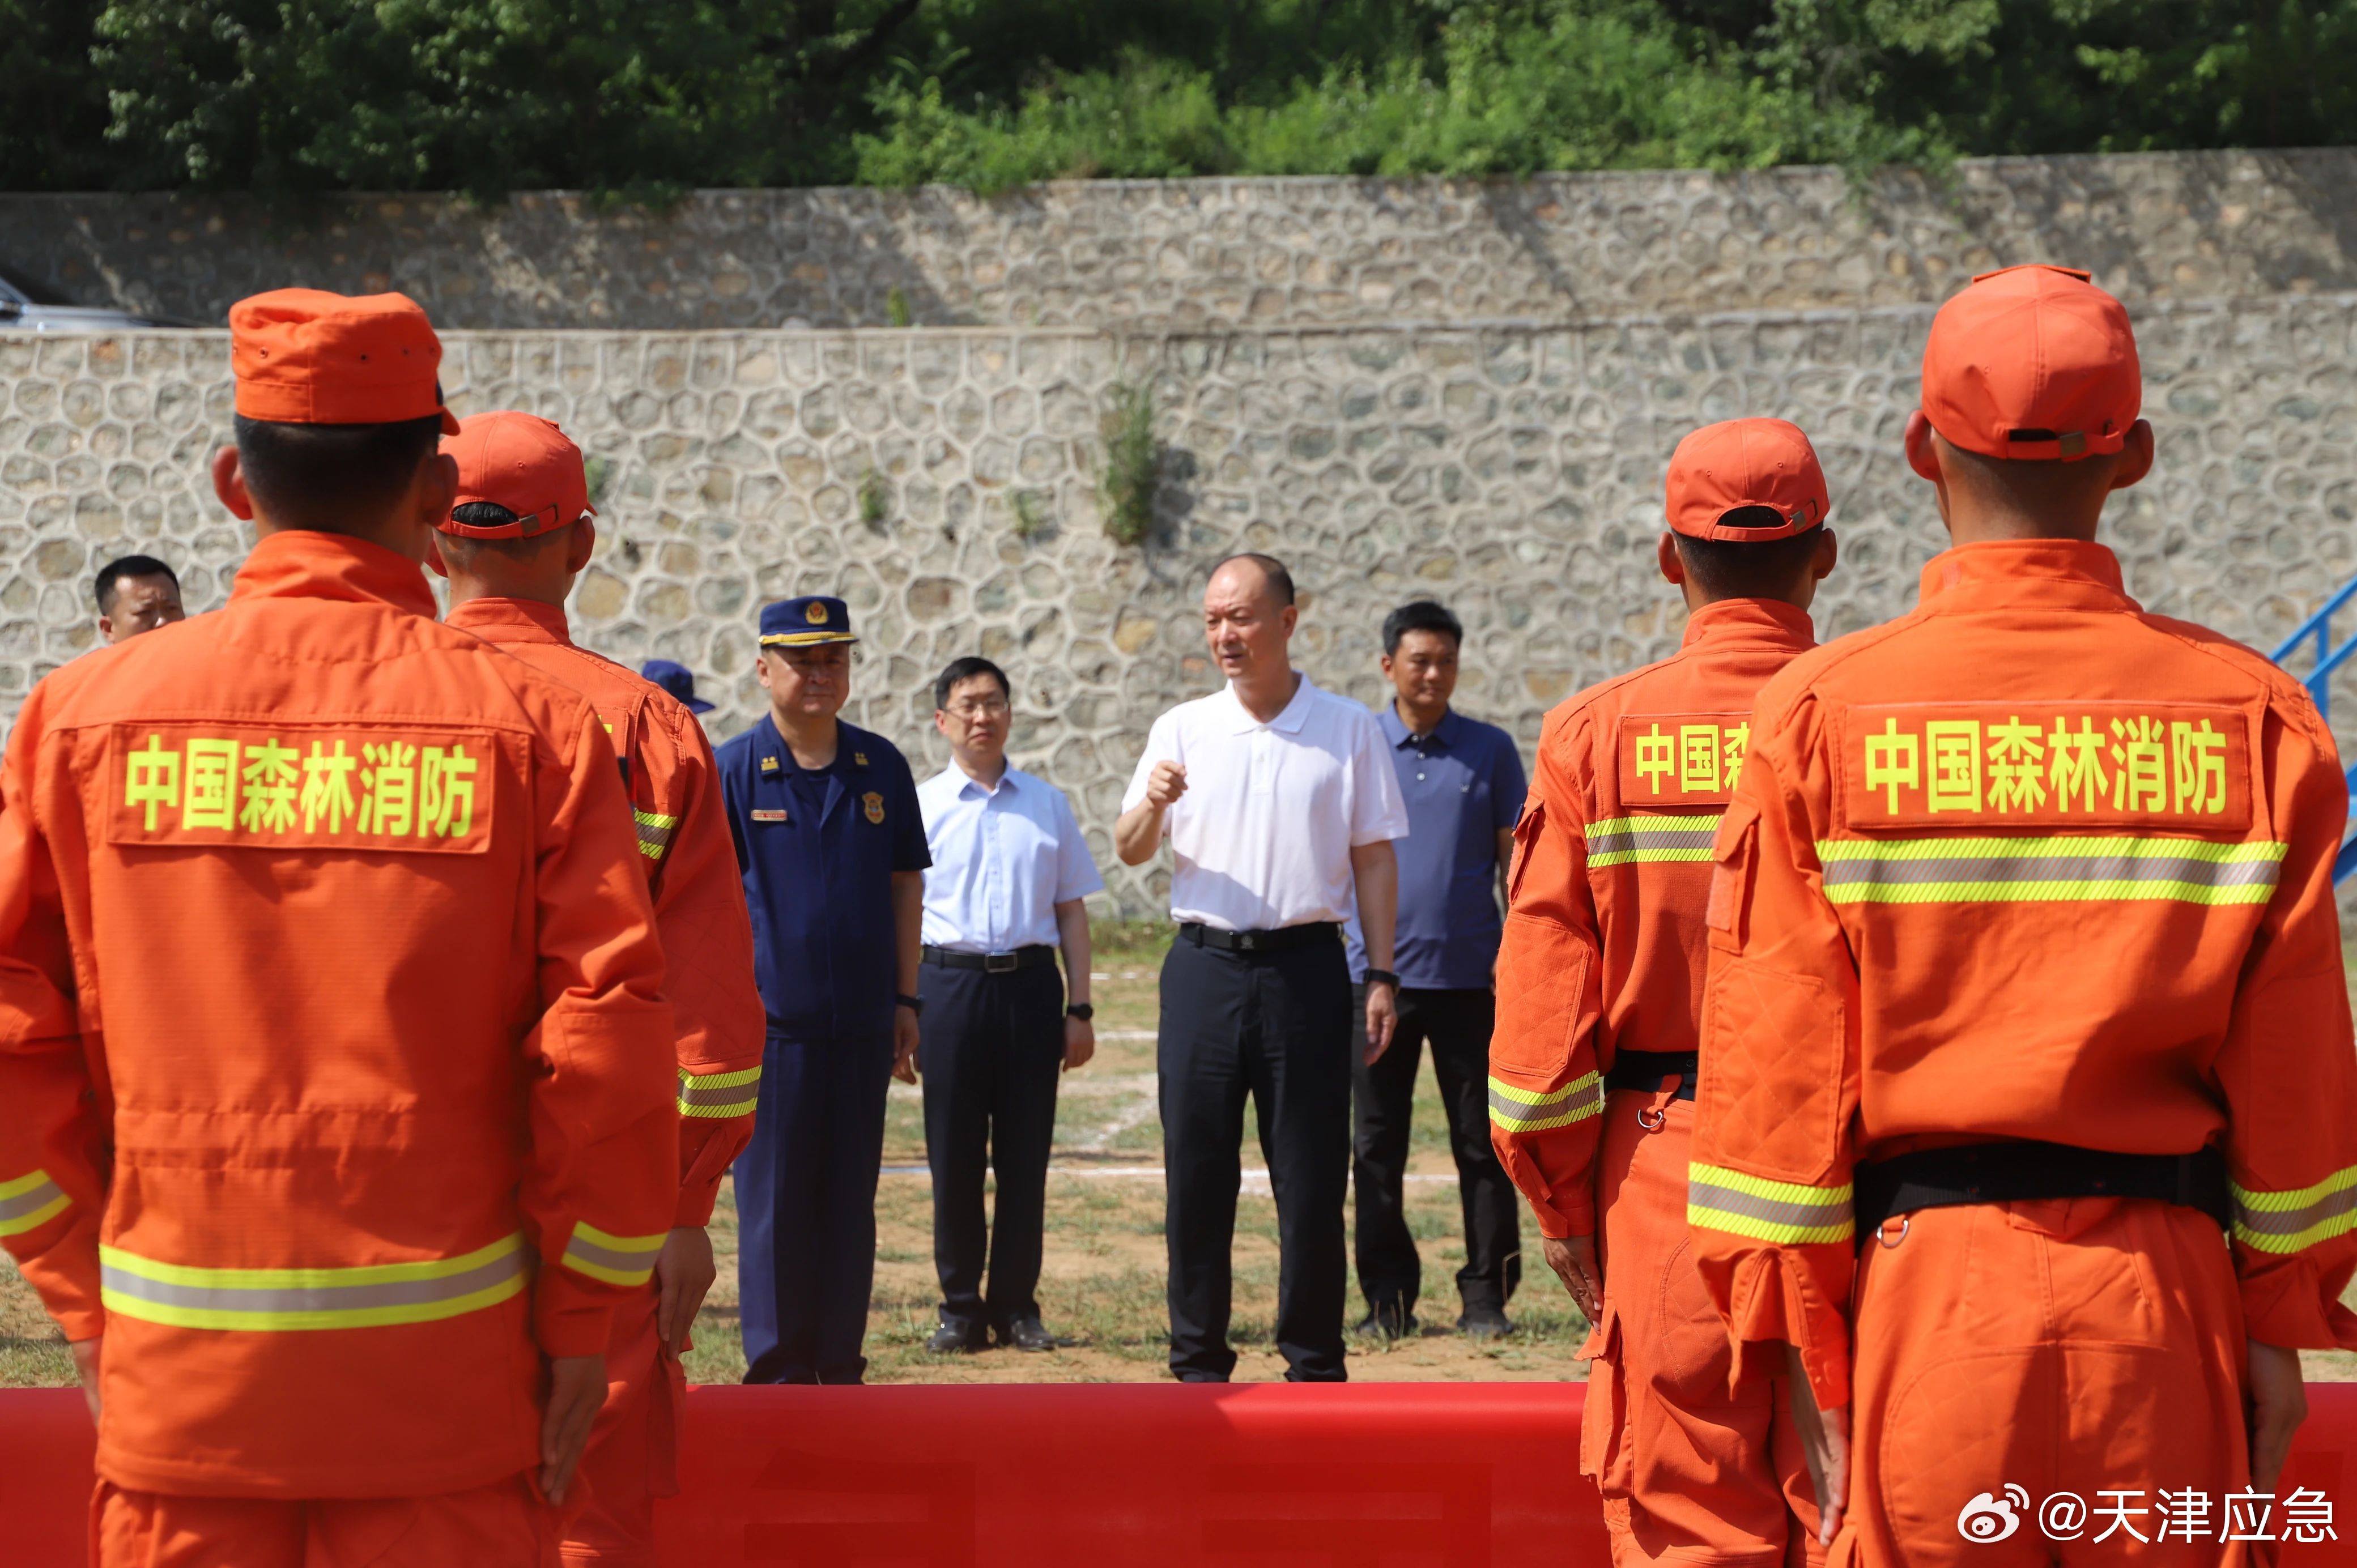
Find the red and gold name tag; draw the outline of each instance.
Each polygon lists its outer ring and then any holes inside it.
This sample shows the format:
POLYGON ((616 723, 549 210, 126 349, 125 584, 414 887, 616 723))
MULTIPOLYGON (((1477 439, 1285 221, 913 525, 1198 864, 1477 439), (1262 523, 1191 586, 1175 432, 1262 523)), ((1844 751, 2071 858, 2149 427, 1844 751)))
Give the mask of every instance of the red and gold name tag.
POLYGON ((115 799, 104 834, 110 843, 478 854, 489 849, 500 759, 497 739, 488 733, 350 725, 283 726, 210 723, 115 725, 110 735, 108 771, 115 799))
POLYGON ((1845 712, 1840 731, 1843 817, 1851 828, 2126 826, 2240 833, 2252 822, 2254 789, 2248 719, 2240 709, 2212 705, 2068 702, 1853 706, 1845 712))
POLYGON ((1741 773, 1750 735, 1748 713, 1624 715, 1619 722, 1617 746, 1620 800, 1630 806, 1724 804, 1729 800, 1741 773))

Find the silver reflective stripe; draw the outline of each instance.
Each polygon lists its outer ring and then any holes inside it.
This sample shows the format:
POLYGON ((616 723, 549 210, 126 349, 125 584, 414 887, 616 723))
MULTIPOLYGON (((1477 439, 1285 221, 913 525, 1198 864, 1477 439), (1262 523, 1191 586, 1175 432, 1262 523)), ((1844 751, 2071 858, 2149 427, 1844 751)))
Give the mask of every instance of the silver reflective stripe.
POLYGON ((655 1260, 668 1236, 668 1231, 642 1237, 622 1237, 605 1232, 583 1221, 577 1221, 561 1261, 565 1265, 592 1278, 630 1288, 644 1283, 651 1278, 655 1260))
POLYGON ((2312 1187, 2271 1193, 2233 1186, 2235 1238, 2256 1250, 2277 1254, 2295 1252, 2357 1229, 2357 1166, 2341 1171, 2312 1187))
POLYGON ((458 1257, 351 1267, 311 1269, 218 1269, 166 1263, 102 1244, 102 1299, 108 1308, 125 1316, 182 1327, 254 1331, 344 1328, 434 1321, 478 1310, 519 1294, 524 1286, 528 1260, 521 1236, 513 1236, 458 1257))
POLYGON ((1604 1091, 1600 1075, 1591 1072, 1553 1092, 1530 1091, 1505 1083, 1492 1075, 1489 1079, 1489 1107, 1491 1122, 1511 1133, 1540 1132, 1567 1125, 1597 1113, 1603 1104, 1604 1091))
POLYGON ((1741 1216, 1776 1225, 1807 1229, 1852 1222, 1852 1205, 1846 1197, 1833 1202, 1786 1201, 1693 1178, 1689 1187, 1689 1202, 1722 1214, 1741 1216))
POLYGON ((1832 903, 1878 902, 2080 901, 2162 899, 2210 905, 2265 903, 2276 885, 2287 845, 2277 843, 2221 844, 2194 839, 2120 836, 2068 837, 1964 837, 1883 841, 1823 841, 1818 844, 1825 895, 1832 903))
POLYGON ((682 1115, 693 1118, 723 1119, 751 1113, 757 1108, 760 1067, 734 1071, 705 1074, 681 1069, 675 1106, 682 1115))
POLYGON ((1585 843, 1592 866, 1650 862, 1708 861, 1723 812, 1706 814, 1640 816, 1611 819, 1587 825, 1585 843))
POLYGON ((0 1237, 15 1235, 34 1230, 70 1207, 70 1200, 44 1170, 36 1170, 26 1176, 0 1184, 0 1237))

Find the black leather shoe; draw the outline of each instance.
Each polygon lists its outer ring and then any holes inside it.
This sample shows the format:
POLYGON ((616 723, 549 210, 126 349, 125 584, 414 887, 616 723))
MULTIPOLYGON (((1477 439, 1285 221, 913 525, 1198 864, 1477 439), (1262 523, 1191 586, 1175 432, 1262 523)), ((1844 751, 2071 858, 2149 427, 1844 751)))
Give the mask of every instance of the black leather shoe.
POLYGON ((1457 1325, 1459 1332, 1465 1337, 1480 1340, 1493 1339, 1512 1335, 1515 1326, 1500 1308, 1487 1306, 1467 1307, 1457 1325))
POLYGON ((963 1324, 945 1320, 941 1322, 925 1344, 925 1349, 931 1354, 969 1353, 987 1348, 987 1337, 979 1329, 963 1324))
POLYGON ((1403 1301, 1390 1300, 1372 1305, 1367 1316, 1354 1326, 1353 1333, 1363 1336, 1381 1336, 1389 1339, 1415 1336, 1419 1327, 1416 1318, 1403 1301))
POLYGON ((997 1332, 999 1344, 1022 1351, 1036 1352, 1056 1349, 1064 1343, 1061 1339, 1045 1328, 1039 1317, 1033 1316, 1015 1319, 997 1332))

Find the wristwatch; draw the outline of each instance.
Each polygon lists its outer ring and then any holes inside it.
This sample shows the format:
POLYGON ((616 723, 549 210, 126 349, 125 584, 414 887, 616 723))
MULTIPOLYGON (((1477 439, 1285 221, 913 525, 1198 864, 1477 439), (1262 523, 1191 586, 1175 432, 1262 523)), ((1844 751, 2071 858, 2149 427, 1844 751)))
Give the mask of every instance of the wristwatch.
POLYGON ((897 1005, 908 1008, 914 1014, 920 1017, 925 1004, 920 997, 903 993, 896 993, 895 1000, 897 1005))
POLYGON ((1399 977, 1394 972, 1370 967, 1363 972, 1363 982, 1368 984, 1382 983, 1388 984, 1395 991, 1400 988, 1399 977))
POLYGON ((1070 1017, 1084 1022, 1092 1022, 1093 1015, 1093 1005, 1088 1003, 1077 1003, 1067 1005, 1066 1015, 1070 1017))

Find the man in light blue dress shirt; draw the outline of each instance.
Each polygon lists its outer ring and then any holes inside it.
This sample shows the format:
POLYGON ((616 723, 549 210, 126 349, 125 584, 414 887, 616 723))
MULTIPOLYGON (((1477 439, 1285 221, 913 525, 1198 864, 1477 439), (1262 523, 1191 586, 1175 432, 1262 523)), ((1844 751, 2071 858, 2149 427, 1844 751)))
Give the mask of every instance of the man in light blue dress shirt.
POLYGON ((1008 766, 1005 750, 1011 726, 1010 687, 1002 671, 985 658, 960 658, 937 679, 935 724, 952 746, 952 764, 917 789, 932 863, 926 878, 920 989, 925 1010, 920 1060, 933 1196, 936 1266, 942 1291, 939 1326, 927 1344, 936 1354, 986 1348, 995 1331, 999 1345, 1044 1351, 1059 1342, 1043 1326, 1036 1294, 1042 1258, 1045 1183, 1052 1140, 1060 1070, 1082 1067, 1094 1052, 1086 896, 1104 886, 1065 795, 1050 784, 1008 766), (985 1215, 985 1166, 997 1179, 995 1225, 985 1215), (1054 961, 1060 945, 1069 979, 1070 1003, 1054 961))

